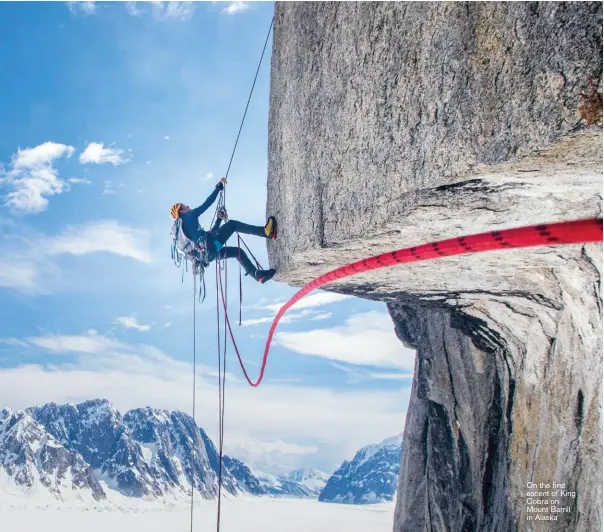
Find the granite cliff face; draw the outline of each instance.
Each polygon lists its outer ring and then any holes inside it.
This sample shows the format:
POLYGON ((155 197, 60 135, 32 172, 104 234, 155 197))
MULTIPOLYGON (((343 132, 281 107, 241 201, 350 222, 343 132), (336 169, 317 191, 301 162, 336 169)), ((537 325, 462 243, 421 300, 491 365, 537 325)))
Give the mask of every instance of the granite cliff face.
MULTIPOLYGON (((298 286, 329 270, 370 255, 442 239, 515 226, 602 216, 602 4, 584 3, 285 3, 276 5, 271 79, 268 211, 280 220, 280 238, 268 244, 271 267, 279 268, 278 280, 298 286)), ((601 395, 602 351, 601 244, 493 252, 442 259, 358 275, 329 285, 327 289, 387 302, 400 341, 417 350, 415 377, 405 428, 394 531, 601 530, 602 450, 601 395), (527 521, 526 487, 528 482, 564 483, 577 497, 562 500, 572 508, 555 521, 527 521)))

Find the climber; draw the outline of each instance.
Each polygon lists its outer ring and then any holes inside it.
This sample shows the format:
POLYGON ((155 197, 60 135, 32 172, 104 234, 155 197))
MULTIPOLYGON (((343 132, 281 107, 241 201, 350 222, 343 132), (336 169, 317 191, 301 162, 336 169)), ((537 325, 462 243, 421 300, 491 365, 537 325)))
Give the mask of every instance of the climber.
POLYGON ((228 239, 236 232, 258 236, 274 240, 277 235, 277 225, 276 220, 273 216, 269 217, 267 223, 263 226, 255 226, 232 220, 228 221, 221 227, 221 223, 226 217, 226 213, 223 208, 218 209, 216 221, 210 231, 205 231, 199 224, 199 218, 214 202, 224 187, 226 179, 222 178, 212 193, 203 204, 193 210, 187 205, 179 203, 174 204, 169 211, 174 222, 172 230, 173 245, 188 257, 205 267, 212 261, 216 259, 237 258, 246 272, 259 282, 264 283, 270 280, 276 273, 275 269, 262 270, 255 267, 245 252, 238 247, 225 246, 228 239))

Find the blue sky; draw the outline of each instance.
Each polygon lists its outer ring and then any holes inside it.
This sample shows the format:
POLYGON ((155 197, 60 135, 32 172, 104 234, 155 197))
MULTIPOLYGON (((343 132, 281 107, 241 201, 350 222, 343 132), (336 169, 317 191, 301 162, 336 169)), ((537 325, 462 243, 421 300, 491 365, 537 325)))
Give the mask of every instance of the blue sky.
MULTIPOLYGON (((94 397, 107 397, 122 411, 144 405, 191 410, 192 290, 190 274, 184 281, 170 260, 170 206, 178 200, 194 206, 204 201, 226 168, 273 10, 273 3, 215 2, 195 4, 161 3, 0 3, 0 28, 4 44, 0 59, 4 79, 0 91, 0 406, 19 408, 51 400, 76 402, 94 397)), ((413 354, 398 342, 384 305, 319 291, 292 309, 278 331, 263 384, 257 390, 247 387, 229 351, 225 444, 228 452, 272 473, 306 465, 330 470, 360 447, 402 431, 413 369, 413 354)), ((227 196, 230 217, 252 223, 265 222, 270 42, 230 175, 227 196)), ((262 286, 244 277, 244 326, 236 328, 237 338, 252 374, 256 375, 272 315, 296 290, 276 281, 262 286)), ((217 434, 216 345, 214 275, 207 274, 208 298, 198 310, 198 421, 214 438, 217 434)), ((229 300, 233 321, 238 313, 238 268, 231 263, 229 300)), ((248 243, 261 262, 267 263, 264 243, 249 236, 248 243)))

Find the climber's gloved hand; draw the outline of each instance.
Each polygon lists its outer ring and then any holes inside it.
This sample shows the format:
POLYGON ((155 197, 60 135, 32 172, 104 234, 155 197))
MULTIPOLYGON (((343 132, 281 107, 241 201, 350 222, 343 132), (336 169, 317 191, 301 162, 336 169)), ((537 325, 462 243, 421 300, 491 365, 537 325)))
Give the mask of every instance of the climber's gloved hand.
POLYGON ((227 183, 226 178, 222 177, 220 181, 215 187, 216 189, 221 191, 224 189, 224 185, 227 183))

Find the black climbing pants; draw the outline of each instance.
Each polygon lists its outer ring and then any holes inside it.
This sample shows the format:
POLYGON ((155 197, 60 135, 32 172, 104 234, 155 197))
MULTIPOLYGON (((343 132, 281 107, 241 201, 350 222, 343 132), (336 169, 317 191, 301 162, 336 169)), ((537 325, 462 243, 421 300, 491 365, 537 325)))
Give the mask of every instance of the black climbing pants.
POLYGON ((244 250, 237 247, 228 246, 221 249, 217 254, 219 259, 233 258, 237 258, 242 266, 246 274, 253 276, 256 270, 256 268, 251 261, 244 250))
POLYGON ((236 232, 267 238, 264 230, 264 226, 255 226, 234 220, 230 220, 217 230, 214 237, 222 244, 226 244, 227 240, 236 232))
POLYGON ((245 251, 238 247, 228 246, 224 247, 216 253, 216 247, 212 239, 216 240, 224 245, 231 236, 236 232, 267 238, 264 230, 264 226, 255 226, 234 220, 230 220, 217 230, 210 233, 210 260, 214 260, 217 256, 220 259, 237 258, 248 275, 254 275, 256 268, 251 261, 245 251))

